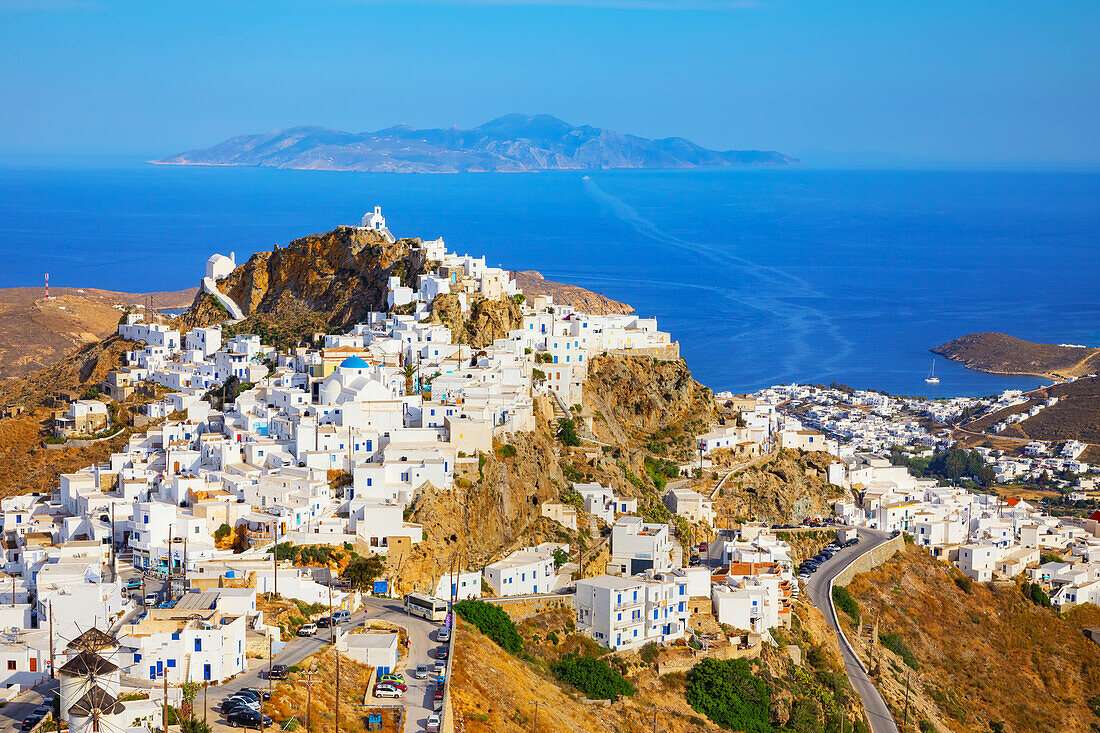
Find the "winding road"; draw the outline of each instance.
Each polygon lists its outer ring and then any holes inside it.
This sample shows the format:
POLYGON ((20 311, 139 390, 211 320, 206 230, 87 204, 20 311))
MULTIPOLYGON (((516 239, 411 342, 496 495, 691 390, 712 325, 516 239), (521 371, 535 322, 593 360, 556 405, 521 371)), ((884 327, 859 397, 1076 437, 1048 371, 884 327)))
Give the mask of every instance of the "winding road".
POLYGON ((842 549, 830 559, 823 563, 804 585, 811 602, 823 612, 829 624, 837 634, 847 675, 851 683, 859 695, 867 712, 873 733, 898 733, 898 728, 887 705, 869 677, 865 668, 841 631, 831 592, 834 579, 858 557, 891 539, 890 533, 862 528, 857 529, 860 541, 856 546, 842 549))

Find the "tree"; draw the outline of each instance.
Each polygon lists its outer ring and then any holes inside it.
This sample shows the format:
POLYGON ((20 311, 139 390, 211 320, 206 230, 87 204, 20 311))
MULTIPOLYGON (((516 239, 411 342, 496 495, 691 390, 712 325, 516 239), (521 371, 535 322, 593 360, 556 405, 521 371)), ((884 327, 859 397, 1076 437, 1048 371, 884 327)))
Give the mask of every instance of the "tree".
POLYGON ((357 558, 351 561, 343 572, 343 578, 349 581, 352 587, 361 590, 368 590, 373 586, 373 582, 385 572, 386 568, 385 560, 379 555, 372 554, 366 557, 357 558))
POLYGON ((415 388, 415 379, 418 369, 416 365, 409 363, 407 363, 403 366, 402 371, 405 377, 406 389, 406 394, 410 395, 414 394, 415 388))
POLYGON ((555 566, 559 568, 569 561, 569 553, 560 548, 556 548, 552 554, 554 560, 555 566))
POLYGON ((518 656, 523 650, 523 641, 518 632, 514 623, 505 611, 493 604, 478 600, 468 600, 460 601, 453 606, 454 612, 465 621, 477 627, 480 632, 492 640, 505 651, 518 656))
POLYGON ((573 420, 568 418, 561 418, 558 423, 557 437, 565 446, 580 446, 580 440, 576 430, 576 426, 573 420))
POLYGON ((689 672, 686 699, 693 709, 706 715, 710 720, 726 729, 751 733, 770 733, 771 690, 767 682, 754 676, 749 663, 743 659, 719 660, 707 658, 697 665, 689 672))
POLYGON ((573 685, 582 691, 590 699, 616 700, 621 697, 633 695, 636 689, 615 669, 605 660, 587 656, 565 657, 551 665, 551 669, 557 679, 573 685))

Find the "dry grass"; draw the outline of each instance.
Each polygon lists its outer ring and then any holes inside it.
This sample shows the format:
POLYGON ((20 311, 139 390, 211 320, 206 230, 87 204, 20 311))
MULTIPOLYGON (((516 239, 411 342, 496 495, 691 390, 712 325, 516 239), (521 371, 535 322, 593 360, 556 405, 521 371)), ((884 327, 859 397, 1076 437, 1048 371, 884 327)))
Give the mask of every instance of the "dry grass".
MULTIPOLYGON (((293 717, 299 726, 305 726, 308 697, 312 733, 335 733, 334 719, 335 701, 336 655, 330 649, 304 660, 298 665, 302 672, 292 672, 287 680, 279 683, 269 702, 265 704, 265 712, 282 725, 293 717), (304 684, 312 679, 312 686, 304 684)), ((375 712, 384 711, 383 708, 364 706, 374 669, 340 656, 340 719, 339 730, 343 733, 366 731, 367 715, 371 710, 375 712)), ((397 716, 391 712, 385 712, 383 719, 386 733, 394 733, 399 730, 397 716)))
MULTIPOLYGON (((955 580, 958 572, 911 546, 882 567, 857 577, 850 587, 868 618, 880 618, 880 633, 897 632, 918 659, 920 670, 911 674, 914 687, 927 698, 949 730, 987 733, 990 722, 1004 722, 1006 731, 1090 731, 1100 720, 1089 712, 1084 700, 1100 691, 1100 648, 1085 637, 1080 629, 1100 619, 1100 609, 1085 606, 1063 617, 1050 609, 1039 608, 1024 599, 1015 581, 971 585, 969 594, 955 580)), ((888 701, 899 711, 906 669, 900 669, 897 658, 887 652, 884 673, 888 701)))

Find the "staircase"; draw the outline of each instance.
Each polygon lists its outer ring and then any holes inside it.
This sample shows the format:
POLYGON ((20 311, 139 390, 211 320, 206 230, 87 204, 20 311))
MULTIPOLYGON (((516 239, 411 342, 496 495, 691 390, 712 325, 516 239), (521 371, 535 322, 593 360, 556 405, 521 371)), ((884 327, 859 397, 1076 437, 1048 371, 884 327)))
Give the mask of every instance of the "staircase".
POLYGON ((191 654, 189 653, 185 655, 180 678, 181 683, 190 681, 190 672, 191 654))

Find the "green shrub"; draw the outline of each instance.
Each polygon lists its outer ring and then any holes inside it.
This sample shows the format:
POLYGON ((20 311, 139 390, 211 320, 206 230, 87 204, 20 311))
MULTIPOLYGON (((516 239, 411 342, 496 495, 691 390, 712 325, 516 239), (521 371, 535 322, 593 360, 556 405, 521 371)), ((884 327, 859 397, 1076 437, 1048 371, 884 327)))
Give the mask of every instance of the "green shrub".
POLYGON ((223 523, 214 531, 213 536, 216 540, 220 541, 229 536, 233 530, 227 523, 223 523))
POLYGON ((714 723, 729 730, 742 731, 746 733, 770 733, 771 690, 767 682, 755 677, 748 662, 743 659, 721 660, 705 659, 692 669, 688 676, 686 699, 693 709, 704 714, 714 723))
POLYGON ((934 725, 930 722, 926 720, 922 719, 919 722, 919 727, 920 733, 935 733, 936 729, 934 725))
POLYGON ((507 652, 518 656, 523 650, 523 643, 514 623, 508 615, 498 606, 483 601, 473 600, 464 600, 454 604, 454 610, 457 615, 467 622, 473 625, 507 652))
POLYGON ((954 575, 954 583, 963 591, 968 594, 972 593, 973 580, 966 575, 954 575))
POLYGON ((639 649, 639 655, 645 663, 652 666, 657 660, 660 648, 656 642, 648 642, 639 649))
POLYGON ((514 445, 506 444, 500 447, 496 452, 498 456, 503 459, 511 458, 515 456, 517 452, 517 450, 514 445))
POLYGON ((919 670, 919 664, 911 650, 910 650, 899 635, 893 632, 884 634, 880 633, 879 638, 882 645, 902 658, 903 662, 913 670, 919 670))
POLYGON ((590 699, 616 700, 620 697, 633 695, 636 689, 616 670, 603 660, 592 657, 584 656, 582 657, 565 657, 551 665, 551 670, 559 681, 569 683, 581 690, 590 699))
POLYGON ((858 620, 860 611, 858 603, 847 588, 843 586, 834 586, 832 593, 833 602, 837 608, 848 615, 854 622, 858 620))

